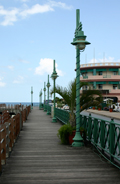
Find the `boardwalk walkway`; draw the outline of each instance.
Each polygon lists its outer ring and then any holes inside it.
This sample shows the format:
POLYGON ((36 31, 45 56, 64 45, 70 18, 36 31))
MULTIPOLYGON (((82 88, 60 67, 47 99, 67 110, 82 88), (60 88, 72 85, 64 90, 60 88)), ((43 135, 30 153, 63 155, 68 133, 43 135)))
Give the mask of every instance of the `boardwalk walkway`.
POLYGON ((23 128, 12 152, 10 158, 7 159, 7 163, 4 167, 3 173, 0 178, 0 184, 61 184, 103 184, 105 181, 105 184, 120 184, 120 171, 116 168, 107 162, 93 151, 90 147, 74 148, 70 146, 61 145, 59 140, 56 135, 58 130, 61 126, 60 122, 54 123, 51 122, 51 117, 41 110, 34 108, 30 114, 23 128))

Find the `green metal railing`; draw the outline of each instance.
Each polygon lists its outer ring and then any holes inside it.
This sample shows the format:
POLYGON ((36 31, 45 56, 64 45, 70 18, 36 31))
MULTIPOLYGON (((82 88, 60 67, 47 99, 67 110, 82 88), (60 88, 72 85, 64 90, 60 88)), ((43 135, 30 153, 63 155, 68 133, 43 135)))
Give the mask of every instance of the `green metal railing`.
POLYGON ((80 117, 81 121, 81 125, 84 129, 85 127, 87 137, 86 137, 88 141, 90 141, 97 149, 102 155, 114 165, 120 169, 120 124, 114 122, 113 119, 110 121, 108 121, 101 119, 94 118, 90 116, 83 116, 81 115, 80 117), (114 163, 116 162, 117 164, 114 163))
POLYGON ((67 124, 69 120, 70 116, 68 111, 56 108, 55 109, 55 115, 57 119, 58 119, 65 124, 67 124))
MULTIPOLYGON (((107 121, 102 119, 99 119, 89 116, 80 115, 80 127, 82 127, 85 129, 86 133, 86 139, 91 142, 102 155, 114 165, 120 169, 120 124, 117 123, 116 124, 112 118, 111 121, 107 121)), ((55 108, 55 114, 56 118, 60 120, 62 123, 67 124, 69 120, 70 116, 68 111, 55 108)))
POLYGON ((51 115, 51 106, 49 105, 47 105, 47 109, 51 115))

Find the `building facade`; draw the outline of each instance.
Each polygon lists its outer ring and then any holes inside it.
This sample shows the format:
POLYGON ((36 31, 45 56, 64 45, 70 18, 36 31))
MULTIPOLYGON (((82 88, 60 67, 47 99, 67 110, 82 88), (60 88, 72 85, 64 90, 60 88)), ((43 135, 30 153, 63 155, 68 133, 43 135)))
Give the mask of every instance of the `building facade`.
MULTIPOLYGON (((84 64, 80 65, 80 72, 81 74, 80 81, 85 82, 89 82, 91 89, 101 90, 104 98, 110 98, 114 99, 114 102, 120 102, 120 63, 91 63, 87 64, 84 64)), ((87 86, 84 86, 83 90, 87 90, 87 86)))

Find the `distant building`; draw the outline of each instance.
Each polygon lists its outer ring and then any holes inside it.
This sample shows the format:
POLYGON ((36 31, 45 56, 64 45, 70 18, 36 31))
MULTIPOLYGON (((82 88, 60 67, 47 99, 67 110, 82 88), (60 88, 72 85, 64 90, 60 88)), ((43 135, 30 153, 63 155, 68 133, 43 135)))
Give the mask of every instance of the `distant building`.
MULTIPOLYGON (((110 98, 114 99, 114 102, 120 102, 120 63, 90 63, 88 64, 83 64, 80 66, 80 70, 81 74, 80 81, 85 82, 89 82, 91 86, 92 89, 101 90, 104 98, 110 98)), ((87 90, 87 86, 86 86, 81 90, 87 90)))

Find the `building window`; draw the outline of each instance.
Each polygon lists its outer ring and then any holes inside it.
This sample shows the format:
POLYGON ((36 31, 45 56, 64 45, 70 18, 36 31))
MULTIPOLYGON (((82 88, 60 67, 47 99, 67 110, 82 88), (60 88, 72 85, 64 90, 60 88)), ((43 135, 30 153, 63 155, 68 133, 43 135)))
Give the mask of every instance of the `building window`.
POLYGON ((113 84, 113 89, 117 89, 117 84, 113 84))
POLYGON ((102 71, 99 71, 98 75, 102 75, 102 71))
POLYGON ((103 85, 102 84, 98 84, 98 89, 102 89, 103 85))
POLYGON ((113 71, 113 75, 117 75, 117 71, 113 71))

